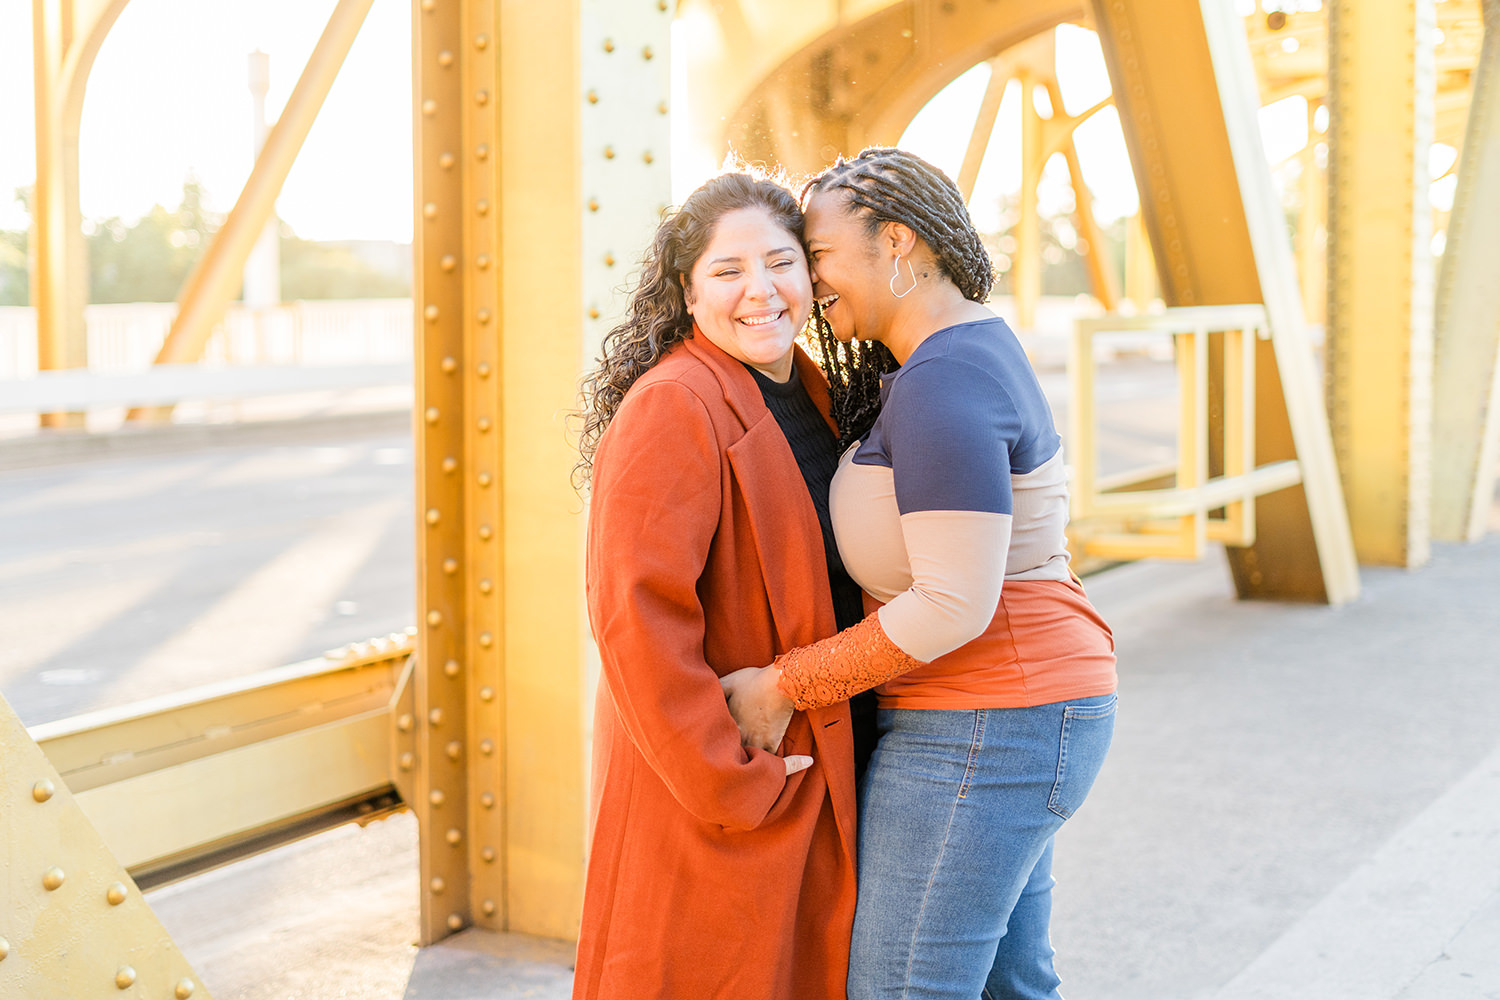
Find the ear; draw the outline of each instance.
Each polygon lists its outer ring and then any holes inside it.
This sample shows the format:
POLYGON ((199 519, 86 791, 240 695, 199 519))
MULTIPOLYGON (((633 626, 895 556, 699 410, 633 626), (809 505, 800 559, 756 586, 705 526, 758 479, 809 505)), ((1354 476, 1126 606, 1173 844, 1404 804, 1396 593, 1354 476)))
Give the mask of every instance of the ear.
POLYGON ((915 233, 911 228, 900 222, 888 222, 884 224, 879 244, 882 248, 888 246, 898 256, 905 257, 913 253, 919 241, 915 233))
POLYGON ((686 280, 686 275, 679 274, 679 283, 682 286, 685 306, 691 316, 694 303, 694 297, 691 289, 686 280))

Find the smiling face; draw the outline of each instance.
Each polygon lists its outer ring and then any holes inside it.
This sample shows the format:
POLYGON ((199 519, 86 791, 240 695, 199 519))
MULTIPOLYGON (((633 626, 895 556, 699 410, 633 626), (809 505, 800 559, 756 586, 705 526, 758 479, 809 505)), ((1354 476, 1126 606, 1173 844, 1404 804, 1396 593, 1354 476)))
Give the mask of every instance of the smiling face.
POLYGON ((729 355, 768 374, 777 381, 785 381, 791 373, 793 340, 806 323, 813 299, 805 253, 797 237, 777 223, 765 208, 744 208, 724 214, 715 225, 713 236, 693 267, 684 293, 689 313, 704 336, 729 355))
POLYGON ((879 340, 889 324, 895 301, 889 289, 890 269, 879 252, 877 239, 869 234, 862 214, 847 211, 847 195, 835 190, 821 190, 813 193, 805 211, 805 238, 816 298, 836 337, 845 343, 853 339, 879 340))

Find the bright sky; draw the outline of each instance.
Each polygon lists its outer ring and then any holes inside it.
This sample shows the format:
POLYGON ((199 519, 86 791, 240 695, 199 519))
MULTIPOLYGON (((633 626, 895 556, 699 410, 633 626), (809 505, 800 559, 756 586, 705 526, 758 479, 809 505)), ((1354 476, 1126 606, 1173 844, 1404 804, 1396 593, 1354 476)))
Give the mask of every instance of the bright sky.
MULTIPOLYGON (((213 210, 230 209, 251 167, 251 101, 247 81, 247 53, 258 47, 272 57, 267 117, 275 120, 333 7, 333 0, 235 0, 131 0, 98 54, 85 101, 80 144, 81 198, 84 218, 138 218, 155 203, 174 207, 189 173, 205 184, 213 210)), ((302 236, 315 239, 411 239, 410 0, 376 0, 281 194, 277 211, 302 236)), ((9 193, 34 179, 30 0, 0 1, 0 228, 24 228, 27 219, 9 193)), ((983 64, 956 79, 913 122, 901 142, 956 176, 989 74, 983 64)), ((1136 211, 1136 194, 1115 112, 1106 108, 1078 129, 1075 139, 1101 224, 1136 211)), ((993 229, 1001 194, 1019 188, 1019 87, 1010 85, 972 201, 980 228, 993 229)), ((1058 32, 1058 57, 1065 110, 1074 114, 1108 94, 1107 78, 1097 39, 1091 32, 1065 25, 1058 32)), ((1273 163, 1306 142, 1305 104, 1297 97, 1262 112, 1263 133, 1273 163)), ((1042 212, 1055 213, 1071 199, 1065 166, 1055 157, 1041 185, 1042 212)))
MULTIPOLYGON (((252 165, 252 108, 248 82, 248 53, 257 48, 271 55, 267 118, 275 121, 335 4, 328 0, 130 0, 100 49, 86 93, 80 139, 81 208, 85 218, 139 218, 155 203, 176 207, 185 176, 193 174, 207 187, 212 208, 225 213, 231 207, 252 165)), ((315 239, 410 239, 412 222, 410 0, 376 0, 282 191, 277 211, 302 236, 315 239)), ((0 1, 0 228, 24 228, 27 218, 10 196, 13 189, 31 184, 35 176, 30 0, 0 1)))

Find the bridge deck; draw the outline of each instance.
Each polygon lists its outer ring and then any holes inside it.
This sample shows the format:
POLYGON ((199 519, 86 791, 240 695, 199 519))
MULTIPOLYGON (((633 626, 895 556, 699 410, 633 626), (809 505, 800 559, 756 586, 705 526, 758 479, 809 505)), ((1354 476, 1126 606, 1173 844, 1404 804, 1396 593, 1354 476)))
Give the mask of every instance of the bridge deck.
MULTIPOLYGON (((1345 608, 1237 602, 1220 556, 1194 564, 1139 563, 1092 578, 1090 590, 1114 626, 1122 655, 1122 708, 1115 750, 1092 799, 1061 837, 1054 937, 1069 994, 1139 1000, 1479 998, 1500 991, 1500 741, 1489 709, 1500 697, 1495 649, 1500 643, 1500 535, 1471 546, 1437 546, 1431 566, 1418 571, 1366 569, 1363 597, 1345 608)), ((363 830, 348 828, 150 895, 159 914, 217 995, 242 998, 405 1000, 568 996, 568 945, 469 932, 420 953, 414 947, 417 899, 414 824, 404 815, 363 830)))

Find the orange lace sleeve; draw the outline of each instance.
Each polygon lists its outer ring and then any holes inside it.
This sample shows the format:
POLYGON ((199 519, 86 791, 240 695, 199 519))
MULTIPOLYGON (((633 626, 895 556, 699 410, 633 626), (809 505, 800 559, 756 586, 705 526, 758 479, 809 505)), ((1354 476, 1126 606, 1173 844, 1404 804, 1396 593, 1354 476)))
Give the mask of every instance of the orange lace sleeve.
POLYGON ((827 639, 791 650, 776 659, 774 665, 782 671, 777 687, 800 710, 823 707, 836 703, 925 664, 907 654, 892 642, 881 627, 877 613, 871 613, 859 623, 827 639))

